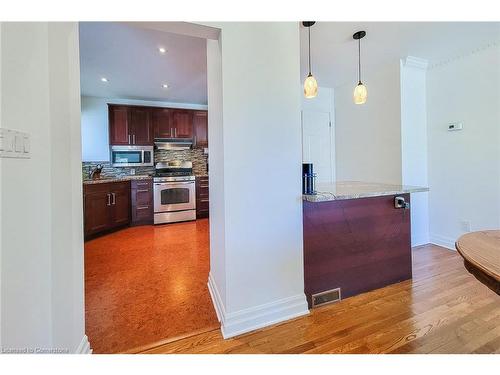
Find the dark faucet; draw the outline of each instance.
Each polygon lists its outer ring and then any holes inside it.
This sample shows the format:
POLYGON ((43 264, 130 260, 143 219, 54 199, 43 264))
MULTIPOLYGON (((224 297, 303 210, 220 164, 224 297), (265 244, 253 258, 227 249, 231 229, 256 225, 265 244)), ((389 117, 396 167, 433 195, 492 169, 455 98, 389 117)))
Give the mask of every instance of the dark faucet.
POLYGON ((89 178, 92 179, 96 179, 100 178, 100 175, 102 171, 103 167, 101 164, 98 164, 95 168, 91 168, 90 172, 89 173, 89 178))

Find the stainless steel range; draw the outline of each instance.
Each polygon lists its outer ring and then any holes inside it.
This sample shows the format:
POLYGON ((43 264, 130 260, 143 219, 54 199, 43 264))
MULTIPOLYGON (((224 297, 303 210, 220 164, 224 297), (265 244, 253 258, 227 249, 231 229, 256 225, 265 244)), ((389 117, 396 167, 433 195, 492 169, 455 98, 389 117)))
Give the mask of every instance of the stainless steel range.
POLYGON ((157 163, 155 166, 155 174, 153 178, 154 189, 154 224, 170 223, 175 222, 195 220, 196 216, 195 179, 192 170, 192 162, 182 161, 171 161, 164 163, 157 163))

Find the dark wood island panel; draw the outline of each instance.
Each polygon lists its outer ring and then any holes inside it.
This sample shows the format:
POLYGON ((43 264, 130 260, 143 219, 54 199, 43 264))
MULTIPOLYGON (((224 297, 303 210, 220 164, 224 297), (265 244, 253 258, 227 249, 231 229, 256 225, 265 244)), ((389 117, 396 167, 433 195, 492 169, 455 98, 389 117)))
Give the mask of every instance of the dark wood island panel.
MULTIPOLYGON (((394 204, 395 195, 384 196, 319 202, 303 201, 304 249, 304 265, 305 295, 311 308, 311 295, 340 287, 342 299, 348 297, 412 278, 410 209, 395 209, 394 204)), ((410 202, 410 194, 397 194, 405 198, 406 202, 410 202)))

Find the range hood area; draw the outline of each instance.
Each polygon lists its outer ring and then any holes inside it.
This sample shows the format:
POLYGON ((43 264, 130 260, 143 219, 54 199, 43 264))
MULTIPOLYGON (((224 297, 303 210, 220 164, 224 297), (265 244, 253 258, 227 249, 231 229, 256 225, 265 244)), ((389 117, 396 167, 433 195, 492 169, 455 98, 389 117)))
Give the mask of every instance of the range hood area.
POLYGON ((187 150, 192 148, 193 144, 193 139, 168 138, 155 138, 154 141, 156 148, 160 150, 187 150))

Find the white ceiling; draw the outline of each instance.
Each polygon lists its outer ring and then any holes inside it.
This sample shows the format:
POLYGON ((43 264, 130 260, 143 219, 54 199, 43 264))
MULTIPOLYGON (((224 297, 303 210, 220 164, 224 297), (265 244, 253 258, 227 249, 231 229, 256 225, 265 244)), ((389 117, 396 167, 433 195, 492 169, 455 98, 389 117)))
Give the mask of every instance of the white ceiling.
MULTIPOLYGON (((491 44, 500 42, 500 23, 467 22, 318 22, 311 29, 311 47, 312 73, 316 77, 319 86, 334 87, 350 82, 357 82, 357 70, 358 48, 357 41, 352 39, 352 34, 359 30, 364 30, 368 33, 361 41, 362 78, 364 72, 371 72, 381 65, 390 61, 396 61, 409 55, 428 60, 430 66, 471 52, 476 49, 483 48, 491 44)), ((307 51, 307 29, 301 26, 301 76, 303 81, 308 72, 307 51)))
POLYGON ((80 29, 81 91, 82 95, 112 98, 137 99, 198 104, 207 104, 206 40, 199 38, 137 27, 130 24, 106 22, 81 22, 80 29), (161 46, 168 50, 162 56, 157 49, 161 46), (101 77, 105 77, 110 81, 106 83, 101 82, 101 77), (162 83, 168 83, 169 89, 162 88, 162 83))

